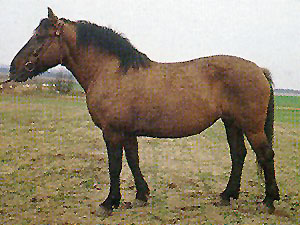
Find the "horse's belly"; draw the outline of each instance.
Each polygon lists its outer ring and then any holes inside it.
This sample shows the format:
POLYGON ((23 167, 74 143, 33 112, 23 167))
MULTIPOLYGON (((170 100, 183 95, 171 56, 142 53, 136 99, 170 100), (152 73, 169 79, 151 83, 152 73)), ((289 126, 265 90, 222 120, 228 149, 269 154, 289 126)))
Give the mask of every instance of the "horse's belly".
POLYGON ((162 118, 155 120, 150 121, 146 119, 142 120, 136 124, 134 132, 135 136, 144 136, 164 138, 174 138, 185 137, 201 133, 204 130, 212 125, 218 118, 217 116, 210 116, 204 117, 199 116, 195 118, 187 117, 180 117, 162 118))

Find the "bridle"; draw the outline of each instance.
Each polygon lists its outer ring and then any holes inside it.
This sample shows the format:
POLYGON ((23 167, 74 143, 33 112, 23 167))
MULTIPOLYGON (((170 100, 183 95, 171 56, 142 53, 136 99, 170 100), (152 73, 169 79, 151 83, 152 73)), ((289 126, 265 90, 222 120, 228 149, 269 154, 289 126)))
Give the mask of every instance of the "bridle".
MULTIPOLYGON (((36 67, 35 66, 43 54, 43 52, 49 48, 53 40, 54 39, 50 38, 38 48, 33 51, 32 55, 34 56, 34 60, 30 60, 25 63, 25 69, 27 72, 31 72, 35 70, 36 67), (46 49, 43 51, 41 50, 46 49)), ((62 35, 61 35, 63 32, 64 22, 59 20, 58 20, 56 26, 55 24, 56 30, 56 31, 54 35, 55 36, 51 35, 48 37, 57 37, 59 38, 60 52, 60 64, 63 64, 63 60, 62 43, 62 35)), ((13 81, 14 80, 9 79, 8 80, 1 82, 0 81, 0 85, 13 81)))
MULTIPOLYGON (((25 70, 29 72, 31 72, 35 70, 35 66, 39 60, 39 59, 43 54, 50 46, 52 42, 52 38, 50 38, 38 48, 33 51, 34 60, 30 60, 25 63, 25 70), (43 48, 45 50, 42 52, 43 48)), ((60 21, 59 20, 55 26, 57 29, 54 35, 55 36, 48 36, 51 37, 57 37, 59 38, 60 52, 60 64, 64 63, 63 62, 62 45, 62 37, 64 22, 60 21)))

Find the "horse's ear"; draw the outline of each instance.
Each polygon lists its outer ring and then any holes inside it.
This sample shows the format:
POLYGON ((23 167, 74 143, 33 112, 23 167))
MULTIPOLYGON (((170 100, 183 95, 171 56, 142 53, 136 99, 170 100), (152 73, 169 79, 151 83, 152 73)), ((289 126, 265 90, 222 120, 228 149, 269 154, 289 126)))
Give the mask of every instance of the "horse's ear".
POLYGON ((50 7, 48 7, 48 19, 52 21, 57 21, 58 19, 59 18, 55 15, 50 7))

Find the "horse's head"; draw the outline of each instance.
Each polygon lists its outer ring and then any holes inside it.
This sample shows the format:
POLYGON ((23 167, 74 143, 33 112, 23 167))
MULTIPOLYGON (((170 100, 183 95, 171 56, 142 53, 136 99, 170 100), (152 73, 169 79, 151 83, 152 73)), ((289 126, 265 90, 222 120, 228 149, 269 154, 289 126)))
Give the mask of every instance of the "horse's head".
POLYGON ((63 57, 62 52, 62 45, 61 34, 63 31, 64 22, 58 19, 49 7, 48 9, 48 18, 42 19, 39 25, 35 30, 33 35, 20 51, 16 55, 11 63, 10 68, 10 79, 16 81, 21 82, 25 81, 29 78, 36 76, 50 68, 55 66, 62 62, 63 57))

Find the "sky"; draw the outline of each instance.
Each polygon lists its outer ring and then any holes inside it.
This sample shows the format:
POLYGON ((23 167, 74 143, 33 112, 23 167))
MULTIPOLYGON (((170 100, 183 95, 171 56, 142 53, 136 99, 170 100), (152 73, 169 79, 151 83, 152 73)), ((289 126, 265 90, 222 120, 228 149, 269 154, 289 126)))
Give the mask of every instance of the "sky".
POLYGON ((268 68, 272 73, 276 88, 286 88, 300 90, 300 0, 156 0, 63 0, 0 0, 0 65, 9 65, 14 56, 29 39, 42 18, 47 17, 47 6, 51 7, 54 12, 58 17, 62 17, 72 20, 87 20, 102 26, 107 26, 123 34, 140 51, 148 55, 151 60, 162 62, 172 62, 183 61, 206 56, 219 54, 234 55, 253 61, 259 66, 268 68))

